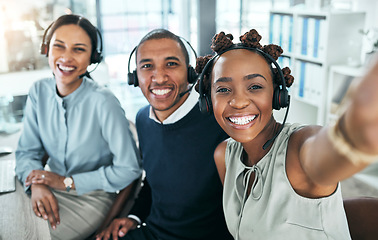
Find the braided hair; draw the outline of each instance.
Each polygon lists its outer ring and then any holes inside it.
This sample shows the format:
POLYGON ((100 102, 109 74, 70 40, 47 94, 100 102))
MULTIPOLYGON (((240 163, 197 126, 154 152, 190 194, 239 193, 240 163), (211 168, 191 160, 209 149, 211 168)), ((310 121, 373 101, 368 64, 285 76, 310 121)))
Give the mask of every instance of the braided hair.
MULTIPOLYGON (((251 30, 240 37, 240 45, 254 49, 258 49, 264 52, 269 55, 275 60, 279 58, 283 52, 282 48, 280 46, 272 44, 262 46, 259 41, 263 38, 259 34, 255 29, 251 29, 251 30)), ((226 34, 223 32, 218 33, 212 39, 212 43, 211 48, 216 54, 221 55, 225 51, 231 48, 235 45, 232 41, 234 37, 230 34, 226 34)), ((198 74, 201 74, 207 62, 214 56, 210 55, 206 56, 201 56, 197 58, 197 62, 195 70, 198 74)), ((270 60, 256 50, 256 52, 264 58, 271 67, 272 73, 273 83, 279 85, 283 84, 282 83, 277 69, 272 67, 270 60)), ((286 87, 290 87, 294 83, 294 78, 291 74, 291 71, 289 67, 286 67, 281 70, 284 76, 286 87)), ((210 70, 205 75, 203 79, 203 83, 205 88, 205 92, 210 93, 210 70)), ((196 90, 199 91, 198 84, 196 86, 196 90)))

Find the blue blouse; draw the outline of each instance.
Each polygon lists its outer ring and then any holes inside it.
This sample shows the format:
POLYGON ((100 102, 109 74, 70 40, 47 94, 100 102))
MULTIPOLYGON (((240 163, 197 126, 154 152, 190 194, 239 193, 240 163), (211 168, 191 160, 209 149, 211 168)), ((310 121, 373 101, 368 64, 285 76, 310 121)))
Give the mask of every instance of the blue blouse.
POLYGON ((63 176, 73 176, 77 194, 83 194, 95 190, 103 190, 107 192, 115 192, 124 188, 141 175, 141 162, 138 150, 129 128, 129 124, 124 112, 117 98, 108 90, 100 86, 91 80, 84 77, 81 86, 70 94, 62 98, 57 93, 55 79, 44 79, 35 83, 30 90, 24 113, 23 133, 20 138, 16 154, 16 174, 23 183, 32 170, 44 169, 41 160, 46 152, 49 156, 48 164, 51 171, 63 176))

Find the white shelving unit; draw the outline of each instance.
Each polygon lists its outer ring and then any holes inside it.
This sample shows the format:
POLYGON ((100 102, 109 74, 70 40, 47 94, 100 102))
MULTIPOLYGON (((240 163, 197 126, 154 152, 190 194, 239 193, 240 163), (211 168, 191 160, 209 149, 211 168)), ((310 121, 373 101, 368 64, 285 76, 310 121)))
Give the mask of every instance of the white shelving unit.
POLYGON ((281 67, 289 66, 295 79, 294 83, 290 90, 291 98, 290 112, 288 118, 288 122, 296 122, 306 124, 315 124, 324 125, 326 121, 327 102, 328 72, 331 65, 339 65, 346 64, 352 60, 360 60, 361 56, 362 40, 362 36, 358 31, 364 27, 365 21, 365 12, 359 12, 308 11, 298 10, 289 10, 285 11, 277 10, 270 10, 270 42, 279 45, 283 48, 284 52, 283 56, 278 61, 281 67))

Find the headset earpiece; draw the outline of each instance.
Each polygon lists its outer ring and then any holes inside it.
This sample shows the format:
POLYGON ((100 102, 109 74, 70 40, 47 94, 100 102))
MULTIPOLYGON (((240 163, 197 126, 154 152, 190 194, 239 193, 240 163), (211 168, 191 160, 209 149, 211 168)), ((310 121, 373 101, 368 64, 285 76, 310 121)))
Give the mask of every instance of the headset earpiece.
POLYGON ((278 85, 277 87, 275 87, 273 95, 273 99, 272 103, 273 109, 278 110, 281 108, 279 101, 280 95, 280 89, 278 85))
POLYGON ((130 85, 134 85, 134 87, 135 87, 139 86, 137 74, 135 69, 132 73, 130 71, 128 74, 128 84, 130 85))
POLYGON ((130 70, 130 68, 131 58, 133 54, 137 49, 137 45, 131 52, 129 56, 128 63, 128 84, 130 85, 134 85, 134 87, 137 87, 139 85, 138 80, 137 73, 135 69, 132 73, 130 70))
POLYGON ((281 89, 280 92, 279 101, 281 108, 286 108, 288 107, 290 103, 289 98, 289 93, 287 89, 285 88, 283 89, 281 89))
POLYGON ((48 48, 47 44, 43 43, 42 42, 40 49, 40 54, 48 56, 48 48))
POLYGON ((102 61, 103 57, 101 52, 100 52, 96 49, 93 53, 91 57, 91 64, 101 63, 100 62, 102 61))
POLYGON ((97 36, 97 44, 96 48, 93 52, 91 56, 91 64, 101 63, 101 62, 103 59, 102 50, 103 52, 103 46, 102 37, 101 33, 98 28, 96 28, 97 36))
POLYGON ((197 74, 192 66, 189 66, 187 72, 188 70, 188 74, 187 78, 189 83, 191 84, 196 82, 198 78, 198 74, 197 74))
POLYGON ((198 80, 199 88, 199 100, 198 98, 199 104, 199 108, 201 113, 205 114, 209 114, 213 112, 211 98, 210 94, 207 93, 205 87, 204 83, 204 79, 213 63, 214 59, 218 56, 217 54, 209 60, 204 67, 202 72, 199 76, 198 80))
POLYGON ((210 97, 207 95, 203 95, 205 96, 200 96, 198 100, 199 102, 199 106, 200 112, 204 114, 208 114, 212 113, 212 103, 210 97))
POLYGON ((48 52, 49 48, 48 43, 46 43, 46 37, 50 29, 55 22, 52 22, 46 29, 43 35, 42 39, 42 43, 40 49, 40 53, 43 55, 48 56, 48 52))
MULTIPOLYGON (((279 77, 280 81, 280 85, 282 85, 281 89, 280 86, 275 87, 273 94, 272 105, 273 109, 278 110, 282 108, 290 107, 289 106, 290 102, 289 98, 290 98, 288 91, 286 87, 286 83, 282 70, 277 62, 270 55, 259 49, 254 49, 257 51, 270 61, 275 67, 277 70, 279 77)), ((249 49, 251 48, 247 48, 245 49, 249 49)))
POLYGON ((280 87, 278 86, 274 88, 273 99, 272 106, 273 104, 273 109, 278 110, 282 109, 280 108, 284 108, 288 107, 289 103, 289 97, 288 90, 286 89, 280 89, 280 87))

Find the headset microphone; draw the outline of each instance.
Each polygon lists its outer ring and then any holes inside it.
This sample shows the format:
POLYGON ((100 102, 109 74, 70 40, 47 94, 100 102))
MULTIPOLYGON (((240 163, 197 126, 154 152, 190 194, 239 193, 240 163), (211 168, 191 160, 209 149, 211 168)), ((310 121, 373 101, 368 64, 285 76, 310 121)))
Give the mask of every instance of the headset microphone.
POLYGON ((191 91, 194 85, 194 83, 189 89, 179 94, 180 99, 182 97, 187 93, 191 91))
POLYGON ((288 115, 290 103, 290 96, 288 96, 288 98, 289 104, 288 104, 284 118, 284 119, 281 126, 279 130, 275 135, 274 137, 270 139, 264 144, 262 148, 264 149, 262 150, 266 150, 266 148, 268 148, 274 141, 280 133, 282 130, 284 126, 288 115))
POLYGON ((84 74, 79 75, 78 78, 79 79, 84 78, 82 77, 86 76, 91 79, 93 80, 91 76, 90 77, 90 73, 91 73, 96 70, 96 69, 100 63, 96 63, 96 66, 90 71, 87 70, 84 74))
POLYGON ((84 77, 84 76, 88 76, 89 78, 89 73, 87 70, 85 73, 78 76, 78 79, 80 79, 84 77))

